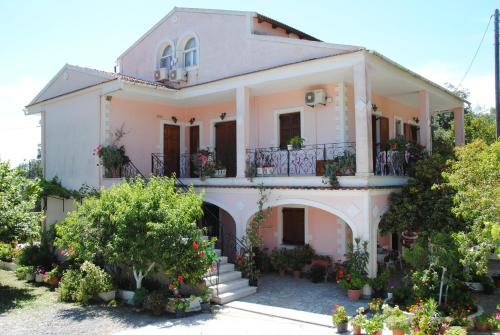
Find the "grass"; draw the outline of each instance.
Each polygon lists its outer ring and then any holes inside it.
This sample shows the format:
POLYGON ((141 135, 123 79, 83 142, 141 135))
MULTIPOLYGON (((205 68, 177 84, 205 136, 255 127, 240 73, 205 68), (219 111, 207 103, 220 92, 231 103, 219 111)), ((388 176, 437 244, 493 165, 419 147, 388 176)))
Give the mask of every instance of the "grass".
POLYGON ((18 280, 13 271, 8 271, 0 270, 0 314, 8 313, 13 310, 55 303, 57 302, 56 293, 52 291, 46 286, 29 283, 23 280, 18 280))

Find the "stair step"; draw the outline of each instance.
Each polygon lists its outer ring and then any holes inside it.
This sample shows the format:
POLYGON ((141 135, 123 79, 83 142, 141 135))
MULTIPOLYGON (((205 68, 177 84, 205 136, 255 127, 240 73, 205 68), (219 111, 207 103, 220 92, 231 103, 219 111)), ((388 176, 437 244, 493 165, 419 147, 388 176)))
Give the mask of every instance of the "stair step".
POLYGON ((218 296, 214 296, 212 297, 212 301, 219 304, 223 304, 242 298, 250 295, 256 293, 257 289, 257 287, 252 286, 248 286, 239 289, 221 294, 218 296))
POLYGON ((226 256, 220 256, 219 258, 220 264, 224 264, 228 263, 228 257, 226 256))
MULTIPOLYGON (((218 277, 218 284, 238 279, 242 278, 241 277, 241 272, 237 271, 232 271, 230 272, 220 273, 218 277)), ((217 277, 218 276, 214 275, 213 276, 205 277, 204 279, 207 286, 211 286, 216 284, 217 282, 217 277)))
MULTIPOLYGON (((228 263, 223 264, 221 263, 219 267, 219 274, 230 272, 234 271, 235 268, 234 264, 228 263)), ((206 273, 211 275, 215 275, 217 274, 217 270, 215 267, 214 271, 206 273)))
POLYGON ((220 257, 221 255, 221 250, 219 249, 214 249, 214 250, 216 254, 216 255, 220 257))
POLYGON ((217 285, 213 285, 209 287, 209 289, 212 293, 213 296, 219 295, 227 292, 236 290, 240 288, 247 287, 249 283, 248 279, 244 278, 234 280, 219 284, 217 290, 217 285))

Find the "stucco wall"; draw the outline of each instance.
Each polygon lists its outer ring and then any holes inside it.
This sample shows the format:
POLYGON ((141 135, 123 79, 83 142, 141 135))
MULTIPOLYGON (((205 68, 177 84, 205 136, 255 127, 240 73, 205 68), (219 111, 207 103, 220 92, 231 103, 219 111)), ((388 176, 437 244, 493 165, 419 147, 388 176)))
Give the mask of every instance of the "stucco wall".
MULTIPOLYGON (((322 45, 318 43, 293 40, 300 43, 288 43, 289 37, 284 38, 280 41, 272 41, 260 38, 256 35, 251 36, 251 21, 245 13, 239 14, 224 14, 176 10, 168 18, 118 59, 122 73, 148 80, 154 80, 153 73, 157 66, 158 55, 163 46, 169 41, 173 43, 179 53, 189 33, 198 37, 199 47, 199 67, 189 73, 189 83, 193 84, 208 81, 275 66, 323 56, 335 54, 341 51, 329 45, 322 45)), ((260 33, 270 34, 264 27, 259 29, 260 33)))
POLYGON ((100 96, 98 91, 93 91, 86 94, 72 97, 45 105, 42 117, 44 128, 42 133, 44 146, 45 176, 48 180, 57 175, 64 186, 71 189, 79 189, 84 183, 98 187, 99 179, 98 159, 93 154, 93 150, 99 145, 99 124, 100 96))

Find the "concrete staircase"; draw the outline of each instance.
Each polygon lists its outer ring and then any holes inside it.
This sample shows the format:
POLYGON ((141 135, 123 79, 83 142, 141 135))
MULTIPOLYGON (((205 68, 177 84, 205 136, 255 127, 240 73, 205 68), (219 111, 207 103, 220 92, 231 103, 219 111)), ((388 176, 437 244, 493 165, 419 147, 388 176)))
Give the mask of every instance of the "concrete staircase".
POLYGON ((224 304, 250 295, 256 293, 257 288, 249 285, 248 279, 242 278, 241 272, 234 270, 234 264, 228 262, 228 258, 225 256, 221 256, 221 251, 216 248, 216 252, 219 257, 220 263, 218 281, 217 280, 217 270, 207 273, 204 280, 210 291, 212 296, 211 301, 218 304, 224 304))

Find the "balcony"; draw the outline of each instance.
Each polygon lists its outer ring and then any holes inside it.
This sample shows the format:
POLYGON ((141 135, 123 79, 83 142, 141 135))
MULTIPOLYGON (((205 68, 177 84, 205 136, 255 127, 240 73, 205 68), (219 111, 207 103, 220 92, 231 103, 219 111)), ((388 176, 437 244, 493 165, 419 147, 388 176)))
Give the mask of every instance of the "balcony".
POLYGON ((325 167, 329 164, 335 164, 337 167, 337 175, 354 175, 356 159, 355 156, 355 142, 347 142, 345 143, 337 143, 306 145, 298 148, 290 148, 285 149, 277 147, 249 149, 246 153, 246 163, 247 161, 246 173, 247 177, 272 177, 295 176, 323 176, 325 173, 325 167))

